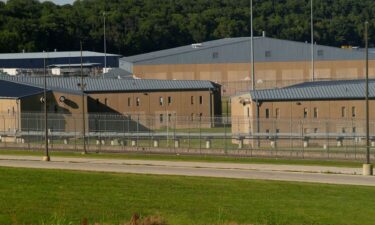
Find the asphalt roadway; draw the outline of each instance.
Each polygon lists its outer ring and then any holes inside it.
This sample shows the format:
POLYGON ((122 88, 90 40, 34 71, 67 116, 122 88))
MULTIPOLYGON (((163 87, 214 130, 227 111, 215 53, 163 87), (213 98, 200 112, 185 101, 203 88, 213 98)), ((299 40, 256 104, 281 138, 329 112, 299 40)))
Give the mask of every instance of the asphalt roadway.
POLYGON ((204 162, 188 162, 166 161, 142 160, 105 159, 91 158, 67 157, 52 157, 50 162, 41 161, 41 157, 33 156, 22 156, 0 155, 0 166, 5 167, 35 168, 46 169, 53 169, 102 172, 128 173, 143 174, 170 175, 208 177, 247 179, 272 180, 302 182, 352 185, 371 186, 375 186, 375 176, 361 176, 362 168, 350 168, 319 166, 283 165, 267 164, 212 163, 204 162))

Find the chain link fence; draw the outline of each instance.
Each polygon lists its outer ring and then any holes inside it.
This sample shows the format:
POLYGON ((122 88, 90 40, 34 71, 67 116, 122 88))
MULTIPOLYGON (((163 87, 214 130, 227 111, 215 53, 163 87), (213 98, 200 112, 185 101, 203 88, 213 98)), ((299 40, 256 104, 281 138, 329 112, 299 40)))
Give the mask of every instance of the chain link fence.
MULTIPOLYGON (((167 113, 149 116, 141 115, 85 114, 85 133, 83 133, 84 122, 82 115, 48 113, 48 141, 50 149, 55 150, 84 151, 83 145, 90 152, 132 152, 182 154, 217 155, 286 158, 303 158, 353 160, 364 160, 366 151, 365 130, 365 121, 361 120, 286 120, 274 119, 252 120, 240 117, 181 117, 167 113)), ((16 149, 43 150, 45 142, 45 119, 44 114, 32 113, 19 114, 6 114, 0 115, 0 133, 1 137, 0 148, 5 149, 16 149)), ((375 147, 375 124, 372 120, 370 124, 371 142, 371 147, 375 147)), ((371 149, 372 158, 375 154, 371 149)))

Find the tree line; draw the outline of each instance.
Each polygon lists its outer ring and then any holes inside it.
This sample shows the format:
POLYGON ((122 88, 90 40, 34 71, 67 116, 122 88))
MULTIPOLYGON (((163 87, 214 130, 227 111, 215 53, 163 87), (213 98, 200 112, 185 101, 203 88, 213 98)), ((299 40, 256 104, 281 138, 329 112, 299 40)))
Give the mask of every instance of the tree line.
MULTIPOLYGON (((104 14, 106 19, 107 52, 130 55, 205 41, 228 37, 250 36, 250 17, 249 0, 78 0, 72 5, 56 5, 50 2, 41 3, 36 0, 9 0, 5 3, 0 1, 0 52, 42 51, 65 50, 78 50, 81 39, 85 50, 103 51, 103 30, 104 14)), ((370 45, 373 46, 375 39, 375 0, 314 0, 314 34, 316 42, 320 44, 335 46, 349 45, 356 46, 363 46, 364 21, 368 20, 370 24, 370 45)), ((253 0, 254 10, 254 35, 261 35, 264 30, 269 37, 300 41, 310 41, 310 0, 253 0)))

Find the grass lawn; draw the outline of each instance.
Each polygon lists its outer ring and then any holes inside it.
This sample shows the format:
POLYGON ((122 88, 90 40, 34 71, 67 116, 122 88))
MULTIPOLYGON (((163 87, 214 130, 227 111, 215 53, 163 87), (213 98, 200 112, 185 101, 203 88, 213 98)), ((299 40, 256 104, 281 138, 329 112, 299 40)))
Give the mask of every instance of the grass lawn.
MULTIPOLYGON (((169 155, 147 154, 125 153, 91 153, 84 155, 81 154, 81 152, 56 152, 51 152, 51 157, 58 156, 71 157, 94 158, 105 158, 124 159, 147 160, 155 160, 178 161, 208 162, 240 163, 272 164, 285 165, 298 165, 325 166, 346 167, 350 167, 357 168, 362 167, 362 162, 346 161, 332 161, 318 160, 296 159, 284 159, 262 158, 236 157, 214 156, 207 156, 203 155, 199 156, 179 155, 169 155)), ((42 156, 44 152, 42 150, 38 151, 16 150, 4 150, 0 150, 0 155, 21 155, 42 156)))
POLYGON ((169 176, 136 175, 126 174, 100 173, 32 169, 0 168, 0 224, 48 224, 53 225, 78 224, 86 217, 91 225, 97 222, 104 224, 122 224, 130 219, 131 215, 136 212, 142 216, 159 215, 171 225, 220 225, 233 220, 239 224, 270 225, 337 225, 374 225, 375 202, 371 200, 375 195, 375 188, 365 187, 265 181, 169 176))

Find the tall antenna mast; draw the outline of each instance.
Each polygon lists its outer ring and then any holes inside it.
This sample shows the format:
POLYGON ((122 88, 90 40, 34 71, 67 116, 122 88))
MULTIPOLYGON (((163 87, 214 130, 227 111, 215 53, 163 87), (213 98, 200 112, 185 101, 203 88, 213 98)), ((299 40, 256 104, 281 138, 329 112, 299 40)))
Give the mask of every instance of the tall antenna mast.
POLYGON ((251 45, 251 74, 252 90, 255 90, 255 77, 254 60, 254 44, 253 27, 253 2, 254 1, 250 0, 250 21, 251 39, 250 41, 251 45))
POLYGON ((311 65, 312 75, 311 80, 314 81, 315 81, 315 73, 314 56, 314 32, 313 15, 313 0, 311 0, 311 65))

